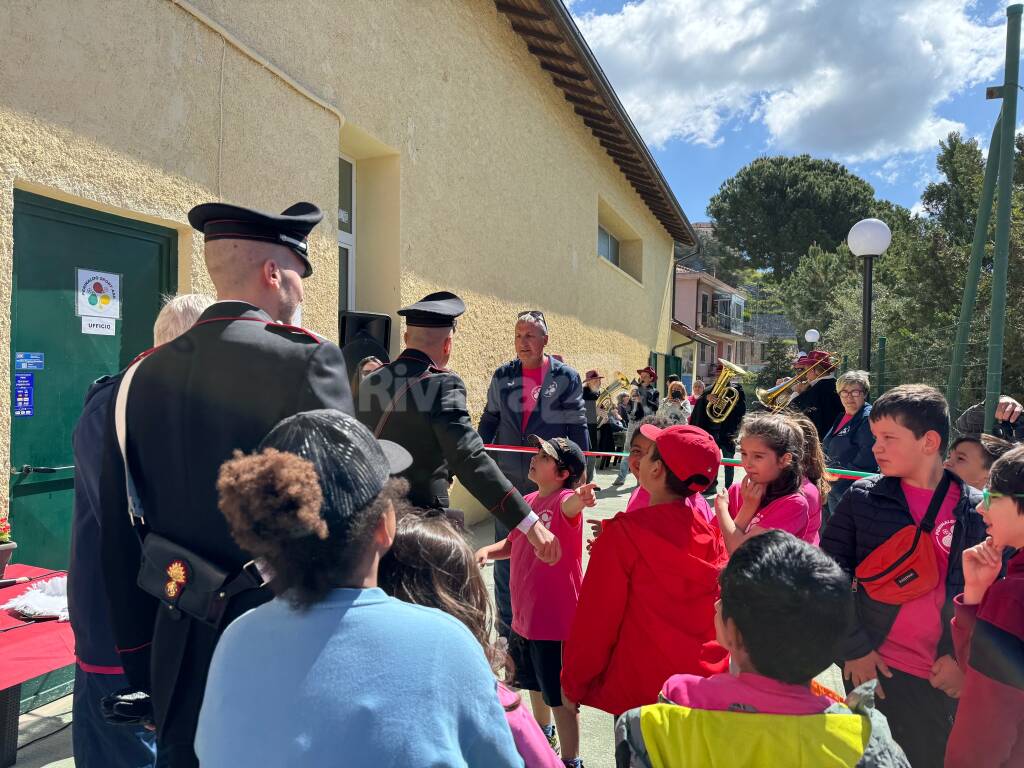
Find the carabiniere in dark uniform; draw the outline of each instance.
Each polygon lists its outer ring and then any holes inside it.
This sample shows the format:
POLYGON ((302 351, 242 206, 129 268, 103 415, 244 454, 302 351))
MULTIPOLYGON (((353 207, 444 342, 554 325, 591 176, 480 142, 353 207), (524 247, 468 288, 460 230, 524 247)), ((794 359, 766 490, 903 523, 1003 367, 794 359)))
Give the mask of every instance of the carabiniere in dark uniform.
MULTIPOLYGON (((196 766, 192 745, 209 665, 220 631, 236 616, 272 597, 248 555, 236 545, 218 508, 216 484, 219 468, 236 451, 251 451, 279 420, 303 411, 330 408, 352 413, 353 408, 341 349, 306 330, 275 322, 269 313, 244 301, 219 301, 206 310, 194 327, 172 342, 152 351, 136 367, 125 395, 126 455, 142 519, 133 527, 127 502, 124 466, 116 434, 116 407, 113 411, 104 447, 101 495, 104 501, 101 551, 114 631, 125 670, 134 688, 151 694, 162 765, 196 766)), ((304 278, 312 271, 306 253, 306 236, 323 214, 309 203, 294 206, 280 216, 219 204, 200 205, 190 213, 190 222, 210 239, 260 240, 282 245, 280 264, 294 252, 304 265, 304 278)))
MULTIPOLYGON (((410 347, 403 350, 393 362, 374 372, 360 384, 356 415, 377 437, 398 443, 413 456, 413 464, 401 475, 410 482, 409 500, 421 508, 444 510, 449 507, 449 486, 454 476, 499 520, 512 529, 534 514, 485 450, 483 442, 472 424, 468 410, 465 384, 455 372, 438 366, 427 352, 410 347)), ((463 301, 451 292, 436 292, 398 312, 412 328, 455 328, 457 318, 466 310, 463 301)))

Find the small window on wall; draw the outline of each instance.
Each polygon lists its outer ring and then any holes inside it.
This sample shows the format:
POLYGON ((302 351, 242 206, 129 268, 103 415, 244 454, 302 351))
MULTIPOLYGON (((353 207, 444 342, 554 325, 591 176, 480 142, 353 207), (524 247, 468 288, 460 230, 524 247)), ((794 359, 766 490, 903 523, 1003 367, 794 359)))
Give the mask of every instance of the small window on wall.
POLYGON ((340 311, 355 310, 355 213, 354 209, 355 193, 355 168, 351 161, 343 157, 339 157, 338 259, 339 267, 339 291, 338 302, 340 311))
POLYGON ((703 364, 707 362, 707 346, 700 343, 700 360, 703 364))
POLYGON ((620 266, 619 257, 619 241, 605 229, 599 225, 598 230, 598 254, 602 257, 616 266, 620 266))
POLYGON ((643 242, 638 232, 625 217, 620 214, 599 195, 598 201, 597 232, 597 253, 599 258, 607 263, 616 267, 627 276, 643 284, 644 265, 643 260, 643 242))

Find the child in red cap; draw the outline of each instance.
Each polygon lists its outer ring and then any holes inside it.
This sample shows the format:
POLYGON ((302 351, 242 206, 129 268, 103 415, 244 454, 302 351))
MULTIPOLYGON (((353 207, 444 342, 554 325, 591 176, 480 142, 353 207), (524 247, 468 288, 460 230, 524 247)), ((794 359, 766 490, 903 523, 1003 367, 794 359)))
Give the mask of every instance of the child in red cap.
POLYGON ((650 506, 613 518, 593 546, 576 613, 563 653, 562 686, 567 699, 618 715, 631 708, 656 702, 663 683, 673 674, 686 673, 706 676, 727 670, 727 652, 715 641, 714 604, 719 595, 718 574, 728 560, 721 533, 685 501, 710 486, 718 471, 721 454, 712 437, 700 428, 684 425, 663 429, 643 424, 640 432, 653 442, 639 463, 639 482, 650 494, 650 506))

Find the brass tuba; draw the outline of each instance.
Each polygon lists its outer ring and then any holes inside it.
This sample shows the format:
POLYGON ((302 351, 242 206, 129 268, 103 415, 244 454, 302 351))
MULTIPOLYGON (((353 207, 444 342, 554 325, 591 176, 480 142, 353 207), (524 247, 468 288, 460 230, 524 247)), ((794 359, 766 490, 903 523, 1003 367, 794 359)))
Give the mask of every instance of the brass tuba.
POLYGON ((630 384, 626 376, 619 370, 615 375, 614 381, 601 391, 595 404, 598 409, 603 407, 610 410, 614 403, 614 399, 620 391, 627 391, 630 384))
POLYGON ((826 375, 838 367, 839 361, 832 358, 819 360, 801 371, 794 376, 768 389, 759 388, 755 390, 756 397, 761 404, 771 412, 776 413, 786 408, 796 396, 795 386, 806 379, 810 372, 820 368, 820 375, 826 375))
POLYGON ((709 394, 716 396, 717 401, 712 403, 709 398, 706 408, 706 413, 710 421, 714 423, 721 423, 726 419, 738 403, 740 395, 737 388, 729 385, 729 380, 734 376, 746 376, 747 372, 742 367, 722 358, 717 359, 722 368, 709 394))

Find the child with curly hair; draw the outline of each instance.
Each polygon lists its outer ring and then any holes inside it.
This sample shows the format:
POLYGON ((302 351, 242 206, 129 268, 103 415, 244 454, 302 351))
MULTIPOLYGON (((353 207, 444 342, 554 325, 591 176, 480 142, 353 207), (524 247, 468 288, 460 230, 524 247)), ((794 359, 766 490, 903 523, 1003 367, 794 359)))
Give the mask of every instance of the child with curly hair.
POLYGON ((406 482, 392 477, 410 465, 410 455, 396 444, 378 440, 356 419, 336 410, 301 413, 277 424, 251 456, 239 455, 222 465, 218 485, 220 506, 239 545, 266 564, 276 598, 238 617, 224 632, 213 655, 194 748, 204 768, 257 765, 269 768, 334 764, 370 768, 385 765, 517 766, 522 765, 496 694, 496 681, 479 643, 462 622, 434 610, 396 600, 377 587, 378 567, 395 536, 396 512, 405 506, 406 482))

